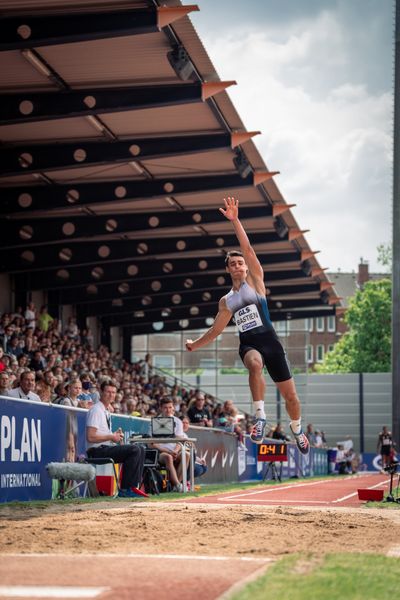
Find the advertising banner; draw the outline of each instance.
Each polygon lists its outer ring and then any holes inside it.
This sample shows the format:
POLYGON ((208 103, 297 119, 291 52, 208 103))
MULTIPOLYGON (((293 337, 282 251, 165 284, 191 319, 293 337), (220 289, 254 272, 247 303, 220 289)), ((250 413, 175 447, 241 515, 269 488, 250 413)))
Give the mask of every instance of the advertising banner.
MULTIPOLYGON (((86 455, 85 446, 86 410, 9 398, 1 396, 0 401, 0 502, 36 500, 50 499, 52 495, 52 481, 47 474, 46 465, 51 462, 75 462, 86 455)), ((111 420, 112 430, 122 427, 126 441, 132 433, 149 433, 149 421, 118 415, 114 415, 111 420)))
MULTIPOLYGON (((328 474, 328 463, 327 450, 321 449, 311 448, 309 454, 305 456, 300 453, 295 444, 288 442, 286 446, 287 457, 283 456, 283 460, 279 462, 275 453, 274 462, 276 468, 282 479, 306 477, 328 474)), ((258 454, 260 448, 247 437, 245 441, 246 449, 238 447, 238 472, 240 481, 245 481, 271 479, 275 476, 275 469, 270 468, 271 460, 266 460, 264 455, 260 461, 258 454)), ((264 445, 266 449, 271 455, 273 447, 282 452, 281 444, 276 445, 277 441, 272 439, 266 439, 264 445)))
POLYGON ((196 447, 197 455, 205 459, 207 466, 207 472, 198 481, 198 483, 211 483, 234 482, 238 480, 237 445, 238 447, 237 437, 233 434, 219 430, 202 427, 191 427, 189 431, 189 437, 197 438, 196 447))

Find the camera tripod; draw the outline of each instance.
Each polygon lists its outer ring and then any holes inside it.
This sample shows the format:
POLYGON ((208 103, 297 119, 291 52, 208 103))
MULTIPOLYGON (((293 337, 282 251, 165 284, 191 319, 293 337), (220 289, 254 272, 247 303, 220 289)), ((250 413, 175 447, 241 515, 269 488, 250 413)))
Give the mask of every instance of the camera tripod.
POLYGON ((277 468, 276 461, 270 461, 263 477, 263 483, 267 478, 270 471, 271 473, 271 480, 278 480, 280 483, 282 480, 282 469, 283 465, 281 461, 279 464, 280 464, 280 468, 279 469, 277 468))
POLYGON ((395 498, 393 494, 393 481, 394 475, 397 471, 398 463, 394 463, 383 469, 386 471, 390 474, 390 478, 389 493, 386 498, 384 502, 390 502, 399 503, 400 505, 400 499, 398 496, 398 492, 400 480, 400 473, 399 476, 397 486, 397 497, 395 498))

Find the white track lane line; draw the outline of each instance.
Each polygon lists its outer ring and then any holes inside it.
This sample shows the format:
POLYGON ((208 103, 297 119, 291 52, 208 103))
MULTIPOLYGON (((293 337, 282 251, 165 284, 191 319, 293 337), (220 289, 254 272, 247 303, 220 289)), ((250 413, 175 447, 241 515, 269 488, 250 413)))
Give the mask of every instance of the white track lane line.
MULTIPOLYGON (((358 495, 358 491, 355 492, 338 499, 331 501, 333 503, 338 503, 343 501, 347 499, 358 495)), ((381 486, 389 482, 390 481, 389 479, 372 486, 371 486, 366 489, 371 489, 371 490, 381 486)))
POLYGON ((157 554, 146 554, 134 553, 120 554, 114 553, 68 554, 46 553, 11 553, 0 555, 3 561, 6 557, 19 558, 73 558, 78 560, 94 558, 105 558, 109 559, 116 558, 122 558, 127 559, 131 558, 140 559, 145 558, 158 560, 162 559, 183 560, 227 561, 258 562, 269 562, 274 559, 268 558, 244 557, 230 556, 196 555, 157 554))
MULTIPOLYGON (((331 479, 322 480, 313 482, 297 483, 288 485, 272 487, 268 489, 259 490, 251 492, 238 494, 226 497, 227 496, 218 498, 218 502, 223 502, 226 500, 232 500, 244 497, 252 496, 260 494, 271 493, 275 491, 285 490, 290 489, 304 487, 309 487, 317 485, 334 481, 331 479)), ((337 500, 329 501, 332 502, 339 502, 347 498, 357 494, 357 491, 355 493, 337 500)), ((385 484, 388 480, 383 481, 367 489, 372 489, 381 485, 385 484)), ((361 476, 351 476, 347 479, 356 479, 361 476)))
POLYGON ((321 483, 325 483, 332 482, 332 478, 327 480, 321 480, 316 482, 312 482, 298 483, 281 486, 272 487, 268 489, 264 489, 251 492, 243 493, 225 497, 218 498, 218 501, 221 501, 256 495, 268 493, 276 491, 291 489, 293 488, 308 487, 321 484, 321 483))
MULTIPOLYGON (((264 503, 271 503, 275 504, 288 503, 299 504, 299 505, 303 503, 322 504, 329 504, 332 502, 328 501, 306 500, 294 500, 278 499, 274 500, 264 499, 252 499, 251 502, 264 503)), ((231 500, 231 502, 242 502, 244 503, 249 502, 245 499, 240 499, 238 500, 231 500)))
POLYGON ((103 587, 83 587, 61 586, 0 586, 0 597, 25 598, 95 598, 104 592, 109 590, 111 588, 103 587))

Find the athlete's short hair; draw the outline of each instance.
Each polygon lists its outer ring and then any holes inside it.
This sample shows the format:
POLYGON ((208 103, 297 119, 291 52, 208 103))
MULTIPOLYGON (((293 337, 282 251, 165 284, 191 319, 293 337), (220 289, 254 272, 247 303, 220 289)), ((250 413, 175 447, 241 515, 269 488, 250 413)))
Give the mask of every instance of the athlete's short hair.
POLYGON ((229 251, 226 255, 225 260, 225 266, 228 266, 229 264, 229 259, 236 256, 244 258, 243 255, 244 254, 240 251, 234 250, 233 251, 229 251))

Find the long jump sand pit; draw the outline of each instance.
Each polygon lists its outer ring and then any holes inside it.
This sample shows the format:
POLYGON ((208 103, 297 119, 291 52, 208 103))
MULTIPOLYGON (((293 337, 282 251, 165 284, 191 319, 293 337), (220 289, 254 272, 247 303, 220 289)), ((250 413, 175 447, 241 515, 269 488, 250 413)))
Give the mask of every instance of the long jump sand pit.
POLYGON ((117 500, 113 502, 98 502, 91 504, 54 503, 46 507, 18 506, 3 507, 0 511, 0 554, 32 553, 77 554, 91 553, 188 554, 193 555, 275 557, 297 552, 315 551, 319 553, 336 552, 373 552, 386 554, 392 546, 398 545, 400 537, 400 511, 359 508, 294 507, 283 506, 237 505, 233 506, 175 502, 152 502, 117 500))

